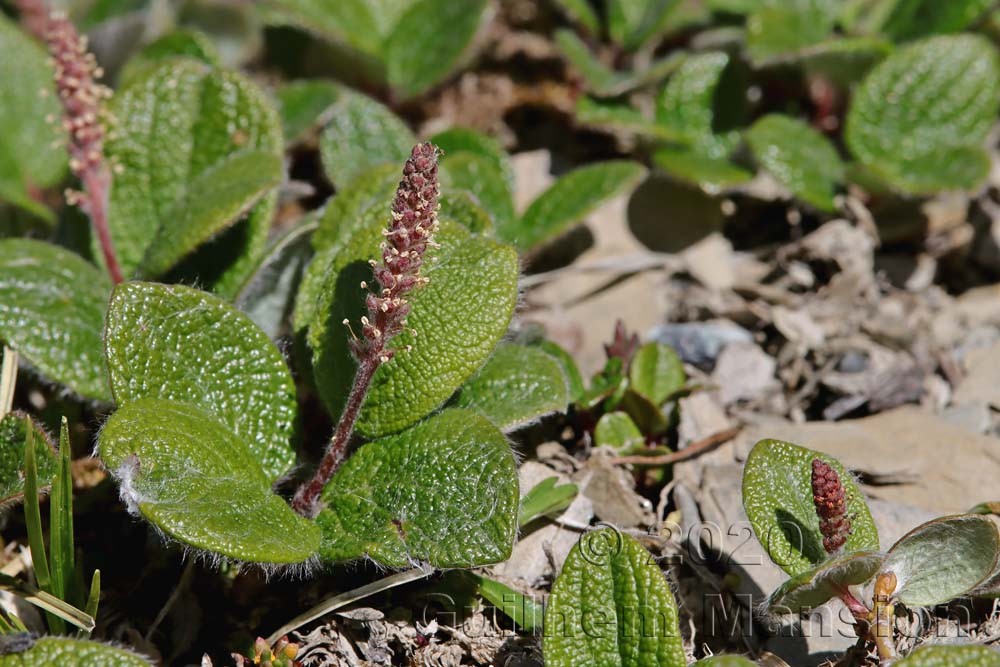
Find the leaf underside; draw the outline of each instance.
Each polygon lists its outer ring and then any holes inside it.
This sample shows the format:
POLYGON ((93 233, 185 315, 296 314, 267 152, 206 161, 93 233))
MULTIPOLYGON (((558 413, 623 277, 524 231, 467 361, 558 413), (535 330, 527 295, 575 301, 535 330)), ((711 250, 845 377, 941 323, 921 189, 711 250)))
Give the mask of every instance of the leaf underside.
POLYGON ((158 398, 144 398, 124 405, 108 420, 99 437, 99 450, 102 460, 119 482, 122 497, 131 510, 138 512, 167 535, 191 547, 241 561, 277 565, 301 563, 314 557, 320 544, 318 526, 294 513, 285 501, 271 492, 270 481, 248 446, 213 415, 193 404, 158 398))

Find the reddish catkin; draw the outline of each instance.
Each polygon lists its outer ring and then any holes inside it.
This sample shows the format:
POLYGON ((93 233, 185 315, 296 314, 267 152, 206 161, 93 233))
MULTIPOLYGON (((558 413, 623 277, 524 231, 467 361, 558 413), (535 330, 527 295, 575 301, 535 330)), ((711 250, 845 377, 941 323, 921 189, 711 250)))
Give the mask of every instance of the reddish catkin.
MULTIPOLYGON (((438 228, 439 189, 438 178, 438 148, 428 143, 415 145, 407 162, 393 202, 391 219, 383 233, 385 238, 381 246, 382 261, 371 260, 376 290, 366 295, 367 315, 361 318, 362 334, 351 342, 351 350, 358 362, 355 378, 327 450, 314 476, 298 488, 292 502, 293 508, 302 515, 313 518, 318 512, 320 494, 344 459, 354 427, 376 371, 393 357, 396 351, 388 346, 390 340, 405 329, 410 308, 407 297, 415 289, 430 281, 420 273, 427 249, 437 246, 432 237, 438 228)), ((368 282, 361 282, 362 289, 369 289, 368 282)))
POLYGON ((823 546, 827 553, 833 554, 843 547, 852 530, 852 524, 847 514, 845 490, 837 472, 828 464, 818 459, 813 459, 811 483, 815 508, 820 520, 820 530, 823 537, 823 546))
MULTIPOLYGON (((392 206, 392 217, 387 229, 383 231, 382 262, 371 261, 378 290, 366 297, 367 315, 362 318, 362 336, 353 342, 352 350, 358 359, 372 357, 385 364, 394 354, 387 346, 388 341, 404 329, 410 308, 406 298, 408 293, 428 280, 419 274, 427 248, 436 245, 432 239, 438 228, 439 189, 438 180, 438 149, 430 143, 422 143, 414 147, 404 169, 392 206)), ((362 283, 363 289, 368 287, 367 283, 362 283)))
POLYGON ((80 207, 88 216, 99 241, 109 274, 116 283, 122 281, 123 276, 113 249, 108 223, 108 202, 112 178, 104 153, 105 132, 103 103, 111 94, 110 89, 96 82, 103 74, 94 56, 88 52, 86 37, 81 36, 65 14, 58 11, 46 12, 44 4, 38 0, 21 0, 19 6, 25 26, 45 43, 52 59, 56 89, 63 111, 61 125, 66 134, 70 168, 82 186, 82 192, 68 190, 66 194, 67 203, 80 207))

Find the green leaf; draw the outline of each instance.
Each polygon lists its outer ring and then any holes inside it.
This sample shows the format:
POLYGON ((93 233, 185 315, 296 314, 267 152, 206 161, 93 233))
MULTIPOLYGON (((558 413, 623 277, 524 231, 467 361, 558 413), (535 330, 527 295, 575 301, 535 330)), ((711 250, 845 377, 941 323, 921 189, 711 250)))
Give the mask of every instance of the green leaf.
POLYGON ((26 239, 0 240, 0 337, 11 347, 16 349, 47 378, 67 387, 82 397, 103 400, 110 399, 101 337, 111 285, 105 274, 79 256, 52 244, 26 239))
POLYGON ((502 239, 514 243, 522 250, 530 250, 556 238, 607 200, 631 190, 646 176, 647 170, 639 163, 623 160, 612 160, 577 168, 562 176, 535 200, 524 213, 520 220, 506 226, 498 226, 498 236, 502 239))
POLYGON ((56 471, 57 463, 57 453, 47 434, 28 416, 19 412, 12 412, 0 418, 0 508, 23 499, 25 486, 24 469, 24 457, 27 440, 27 429, 29 424, 33 432, 37 477, 45 483, 52 478, 56 471))
POLYGON ((1000 654, 996 649, 980 645, 937 645, 927 644, 917 648, 906 657, 894 663, 898 667, 992 667, 997 664, 1000 659, 1000 654))
POLYGON ((778 440, 762 440, 755 445, 747 459, 743 477, 743 501, 745 510, 756 535, 773 561, 793 577, 809 570, 826 559, 811 489, 812 460, 819 459, 830 465, 838 474, 846 493, 847 513, 851 520, 853 530, 843 548, 846 552, 877 551, 879 547, 877 530, 862 494, 853 479, 838 461, 821 453, 778 440))
POLYGON ((25 640, 31 644, 22 650, 6 650, 0 657, 0 667, 150 667, 152 663, 137 655, 123 649, 91 641, 59 637, 42 637, 35 640, 25 640))
POLYGON ((53 81, 53 72, 44 49, 6 16, 0 15, 0 53, 5 54, 0 60, 0 127, 3 131, 0 141, 0 153, 16 167, 19 175, 18 182, 23 186, 49 187, 58 183, 66 173, 67 157, 65 149, 53 143, 64 143, 65 138, 58 120, 62 117, 53 81))
POLYGON ((514 189, 514 175, 509 156, 499 141, 490 136, 471 129, 454 127, 434 135, 428 140, 440 149, 446 157, 462 152, 474 153, 488 159, 502 176, 509 189, 514 189))
POLYGON ((415 561, 425 561, 437 567, 467 567, 499 562, 509 557, 516 532, 519 494, 514 457, 503 435, 489 421, 473 412, 451 408, 398 435, 366 444, 347 460, 323 491, 322 499, 326 506, 316 519, 323 532, 322 559, 329 561, 344 561, 367 557, 389 567, 403 567, 415 561))
POLYGON ((107 319, 106 344, 112 391, 119 406, 148 397, 190 402, 212 413, 247 445, 271 482, 286 472, 296 459, 289 440, 296 416, 295 387, 281 354, 267 336, 245 315, 212 294, 177 285, 134 282, 120 284, 113 293, 107 319))
POLYGON ((607 4, 609 31, 613 40, 623 45, 626 49, 633 50, 643 45, 646 39, 654 35, 661 26, 668 11, 676 4, 676 0, 610 0, 607 4))
POLYGON ((246 283, 241 287, 234 300, 234 305, 245 314, 273 340, 279 336, 285 323, 289 318, 304 269, 312 255, 311 236, 318 226, 318 221, 310 216, 274 241, 246 283))
POLYGON ((220 54, 212 42, 205 34, 195 30, 181 28, 162 36, 145 47, 127 62, 119 77, 119 85, 125 85, 157 66, 164 60, 181 57, 193 59, 215 67, 221 64, 220 54))
POLYGON ((686 382, 686 376, 682 362, 673 349, 666 345, 655 343, 649 343, 642 346, 636 353, 630 365, 629 373, 631 388, 657 405, 660 405, 683 388, 686 382))
POLYGON ((574 484, 558 484, 559 477, 553 476, 547 478, 530 489, 520 500, 518 526, 523 527, 540 517, 556 513, 568 507, 577 494, 579 488, 574 484))
MULTIPOLYGON (((431 282, 412 293, 408 325, 417 335, 403 332, 389 344, 399 352, 377 371, 358 422, 358 431, 371 438, 403 430, 441 405, 485 362, 507 329, 517 300, 517 256, 513 248, 485 238, 461 238, 467 234, 460 226, 444 221, 437 240, 443 245, 436 262, 426 263, 424 273, 431 282)), ((309 333, 318 390, 333 415, 339 415, 355 374, 356 364, 348 348, 349 334, 342 320, 357 323, 366 310, 360 282, 373 280, 368 260, 377 256, 387 217, 376 215, 353 235, 329 267, 323 305, 319 306, 309 333)))
POLYGON ((598 101, 588 97, 579 97, 575 111, 575 116, 578 123, 589 126, 646 137, 653 139, 670 141, 677 139, 677 135, 667 128, 654 122, 630 105, 619 102, 598 101))
POLYGON ((936 37, 914 43, 901 49, 872 70, 856 92, 847 119, 845 136, 849 148, 862 164, 901 192, 917 195, 952 189, 975 189, 985 180, 990 165, 984 149, 986 137, 995 120, 1000 99, 1000 62, 993 46, 982 37, 970 35, 936 37))
POLYGON ((272 153, 258 150, 248 150, 231 154, 196 177, 189 183, 186 195, 177 201, 169 217, 171 224, 160 227, 152 243, 148 248, 138 269, 140 276, 150 278, 162 275, 211 238, 239 221, 270 192, 280 184, 283 174, 283 163, 281 157, 272 153))
POLYGON ((630 416, 626 412, 608 412, 600 418, 594 430, 594 443, 599 446, 608 446, 618 450, 629 449, 637 445, 641 446, 645 443, 645 438, 630 416))
POLYGON ((763 64, 778 57, 792 53, 826 39, 834 28, 835 6, 830 0, 763 0, 760 5, 747 19, 747 50, 752 60, 758 64, 763 64))
POLYGON ((319 80, 303 80, 287 83, 278 89, 276 95, 283 125, 283 132, 287 142, 294 143, 298 141, 312 128, 318 123, 322 114, 336 102, 341 93, 340 87, 331 81, 319 80))
POLYGON ((684 149, 665 148, 655 151, 653 158, 656 165, 675 178, 697 185, 712 195, 747 182, 753 177, 752 173, 724 158, 713 158, 701 153, 684 149))
POLYGON ((466 190, 460 190, 446 189, 441 192, 439 200, 440 205, 439 212, 440 218, 452 220, 460 224, 473 233, 491 236, 494 230, 493 216, 480 204, 478 199, 466 190))
POLYGON ((508 227, 516 217, 510 184, 494 160, 483 155, 466 151, 448 154, 441 160, 441 182, 445 187, 469 192, 475 199, 491 216, 498 228, 508 227))
POLYGON ((462 575, 470 580, 475 584, 476 592, 488 601, 517 624, 520 629, 528 632, 541 627, 544 613, 544 606, 533 599, 515 590, 503 583, 477 574, 473 572, 461 572, 462 575))
POLYGON ((758 162, 797 197, 820 210, 830 212, 835 210, 834 197, 837 186, 844 178, 844 167, 840 157, 832 143, 823 135, 802 121, 791 117, 772 113, 758 120, 746 135, 746 139, 758 162))
POLYGON ((336 103, 331 113, 331 121, 323 131, 320 141, 320 150, 324 169, 331 181, 339 187, 349 186, 356 177, 374 167, 389 163, 401 170, 401 166, 409 156, 416 139, 404 122, 383 105, 373 99, 357 94, 344 94, 341 100, 336 103))
MULTIPOLYGON (((237 74, 189 60, 170 60, 150 70, 117 92, 109 108, 118 121, 115 139, 108 142, 109 158, 123 167, 121 174, 116 174, 110 200, 109 220, 114 246, 125 275, 133 274, 148 252, 159 253, 167 250, 149 247, 155 239, 173 239, 187 225, 216 232, 232 222, 233 204, 217 208, 198 202, 199 211, 177 215, 193 201, 205 198, 213 183, 209 175, 234 154, 244 151, 262 151, 270 156, 266 166, 273 172, 273 162, 282 160, 283 142, 279 118, 268 99, 251 81, 237 74)), ((224 294, 234 292, 265 247, 276 197, 273 193, 258 203, 238 226, 239 236, 225 236, 226 247, 209 248, 211 256, 191 266, 198 274, 192 277, 224 294)))
POLYGON ((643 667, 647 665, 662 667, 684 667, 686 663, 678 622, 678 612, 666 578, 648 551, 632 537, 608 527, 585 534, 570 552, 559 575, 553 584, 545 615, 544 662, 547 667, 577 667, 581 665, 600 665, 610 667, 643 667))
POLYGON ((865 584, 878 574, 886 558, 885 554, 870 552, 853 552, 824 562, 815 568, 801 573, 789 579, 768 597, 768 608, 770 612, 781 614, 796 614, 808 611, 823 604, 836 597, 849 586, 865 584))
POLYGON ((932 520, 912 530, 898 541, 889 551, 885 569, 894 573, 898 582, 894 596, 904 604, 912 606, 931 606, 944 603, 973 589, 992 573, 997 564, 1000 541, 996 527, 990 519, 979 515, 960 515, 932 520), (940 557, 944 549, 949 555, 945 561, 940 557))
POLYGON ((413 97, 427 90, 444 79, 452 72, 468 49, 481 23, 488 4, 487 0, 465 0, 458 2, 451 0, 418 0, 400 18, 384 46, 388 81, 391 87, 405 98, 413 97))
POLYGON ((545 352, 553 357, 559 362, 568 383, 570 402, 579 402, 585 391, 582 375, 574 359, 567 351, 557 344, 551 341, 546 340, 542 340, 535 344, 545 352))
POLYGON ((554 0, 555 3, 569 19, 579 24, 589 32, 595 34, 599 32, 601 28, 601 23, 597 14, 587 0, 554 0))
POLYGON ((738 114, 740 105, 722 99, 726 93, 732 95, 734 86, 724 78, 729 70, 730 56, 721 52, 710 52, 690 56, 670 79, 659 98, 657 106, 657 122, 693 151, 709 158, 720 159, 727 157, 739 142, 739 134, 730 127, 735 122, 725 114, 738 114))
POLYGON ((883 33, 895 41, 903 41, 931 35, 959 32, 965 29, 982 17, 991 9, 996 7, 994 0, 950 0, 944 3, 937 0, 896 0, 880 29, 883 33))
POLYGON ((548 354, 537 348, 511 344, 501 344, 483 367, 465 383, 456 396, 456 405, 480 412, 505 432, 515 429, 548 414, 566 410, 569 400, 566 379, 559 363, 548 354))
POLYGON ((858 81, 875 65, 892 52, 892 45, 880 38, 862 37, 839 37, 807 47, 799 52, 796 58, 806 72, 811 75, 827 77, 832 83, 845 87, 851 87, 858 81))
MULTIPOLYGON (((402 162, 386 162, 367 170, 353 180, 330 200, 320 218, 319 226, 312 238, 313 247, 320 252, 345 242, 362 223, 369 208, 377 204, 389 216, 391 202, 402 175, 402 162)), ((384 221, 388 225, 388 216, 384 221)))
POLYGON ((614 70, 604 64, 576 34, 570 30, 562 29, 555 32, 555 41, 561 52, 584 79, 588 91, 599 97, 618 97, 632 90, 661 81, 675 71, 685 60, 687 56, 684 52, 675 52, 662 59, 655 60, 643 68, 625 71, 614 70))
POLYGON ((347 44, 359 50, 376 54, 386 33, 386 22, 391 28, 390 17, 382 17, 376 6, 368 0, 327 0, 320 2, 313 0, 268 0, 267 5, 277 11, 275 18, 280 18, 285 21, 326 39, 347 44))
POLYGON ((187 545, 241 561, 269 564, 303 563, 316 555, 321 534, 315 525, 297 514, 269 488, 273 478, 263 471, 250 444, 219 422, 216 415, 189 403, 150 397, 127 403, 112 415, 100 433, 98 449, 102 460, 120 483, 122 497, 132 512, 138 512, 167 535, 187 545))

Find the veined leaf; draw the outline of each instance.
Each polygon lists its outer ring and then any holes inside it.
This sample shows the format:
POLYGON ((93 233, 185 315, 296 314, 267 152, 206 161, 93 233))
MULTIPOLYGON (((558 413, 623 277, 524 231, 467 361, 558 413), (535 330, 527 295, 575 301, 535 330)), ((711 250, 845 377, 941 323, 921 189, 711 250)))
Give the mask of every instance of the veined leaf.
POLYGON ((6 16, 0 15, 0 53, 5 54, 0 60, 0 126, 4 129, 0 141, 0 153, 6 156, 0 160, 7 161, 17 170, 18 182, 22 187, 26 186, 47 187, 58 183, 66 172, 67 154, 64 148, 53 144, 65 139, 60 124, 55 121, 61 118, 61 109, 55 91, 52 68, 44 49, 6 16))
POLYGON ((283 132, 287 142, 294 143, 300 140, 319 120, 321 115, 335 103, 341 94, 340 86, 330 81, 320 80, 302 80, 288 83, 277 90, 276 95, 283 125, 283 132))
MULTIPOLYGON (((442 245, 436 260, 425 264, 424 273, 431 283, 415 291, 410 299, 412 310, 407 320, 417 336, 404 331, 390 343, 398 351, 392 360, 378 368, 357 425, 360 432, 372 438, 403 430, 441 405, 485 362, 508 327, 516 301, 517 256, 513 248, 485 238, 470 238, 463 228, 444 219, 437 241, 442 245)), ((357 367, 348 347, 349 333, 341 321, 358 322, 365 311, 361 281, 373 280, 368 260, 377 256, 386 217, 374 214, 338 252, 329 268, 326 288, 309 333, 318 390, 332 413, 339 416, 357 367)))
POLYGON ((645 442, 645 438, 630 416, 624 412, 617 411, 604 414, 598 421, 594 431, 594 441, 597 446, 608 446, 620 450, 626 450, 638 446, 642 446, 645 442))
POLYGON ((462 152, 474 153, 488 159, 502 176, 509 189, 514 189, 514 174, 510 159, 500 142, 488 135, 483 134, 474 130, 460 127, 456 127, 437 133, 428 140, 440 149, 446 157, 462 152))
POLYGON ((635 187, 646 176, 647 170, 637 162, 623 161, 607 161, 578 168, 562 176, 533 202, 518 221, 506 226, 498 226, 497 233, 501 239, 514 243, 522 250, 534 249, 554 239, 606 201, 635 187))
POLYGON ((903 41, 931 35, 959 32, 965 29, 997 5, 991 0, 951 0, 947 3, 936 0, 896 0, 879 29, 883 33, 895 41, 903 41))
POLYGON ((509 226, 516 217, 510 183, 496 161, 483 155, 467 151, 448 154, 441 160, 441 179, 444 186, 452 189, 469 192, 476 200, 491 216, 497 227, 509 226))
POLYGON ((362 95, 345 93, 331 114, 331 122, 323 131, 320 141, 320 150, 324 169, 331 181, 340 188, 349 186, 354 179, 371 168, 385 164, 402 165, 409 156, 416 139, 404 122, 383 105, 372 99, 362 95))
POLYGON ((0 667, 151 667, 152 663, 141 657, 126 650, 92 641, 62 637, 48 636, 35 639, 32 635, 8 635, 2 640, 5 647, 0 654, 0 667))
POLYGON ((120 284, 113 293, 107 320, 106 344, 112 391, 120 407, 144 398, 170 399, 200 405, 234 433, 251 451, 271 482, 287 471, 296 459, 289 440, 296 415, 295 390, 291 375, 278 349, 248 317, 212 294, 177 285, 133 282, 120 284))
POLYGON ((46 377, 66 386, 82 397, 103 400, 110 398, 106 374, 101 336, 111 283, 103 272, 77 255, 52 244, 26 239, 0 240, 0 338, 17 350, 46 377))
POLYGON ((425 91, 445 78, 451 73, 469 47, 481 23, 488 4, 487 0, 465 0, 458 2, 451 0, 416 0, 399 19, 384 45, 388 83, 404 97, 412 97, 425 91))
MULTIPOLYGON (((108 156, 124 168, 115 178, 109 205, 109 223, 116 252, 126 276, 136 271, 147 252, 160 253, 164 250, 148 250, 154 238, 173 238, 176 226, 186 224, 176 212, 212 185, 200 179, 238 152, 254 150, 270 154, 272 161, 282 159, 283 143, 279 118, 266 96, 247 78, 191 60, 167 60, 124 86, 113 99, 109 109, 118 120, 115 139, 108 142, 108 156)), ((238 236, 226 236, 228 248, 214 248, 211 259, 194 257, 190 268, 202 284, 209 283, 219 293, 229 294, 236 290, 265 247, 276 195, 268 195, 237 226, 242 230, 238 236)), ((233 223, 228 217, 241 211, 239 206, 219 207, 216 211, 205 203, 198 228, 217 231, 233 223)))
POLYGON ((12 412, 0 418, 0 508, 23 498, 24 491, 24 451, 27 441, 27 428, 31 428, 33 432, 37 478, 45 483, 53 478, 56 471, 57 453, 49 437, 29 416, 19 412, 12 412))
POLYGON ((985 38, 970 35, 936 37, 914 43, 899 50, 873 69, 856 92, 847 119, 845 136, 850 149, 863 165, 901 192, 918 195, 953 189, 974 189, 983 182, 990 167, 984 148, 987 133, 993 125, 1000 102, 1000 62, 995 49, 985 38))
POLYGON ((917 648, 907 656, 895 663, 899 667, 991 667, 997 664, 1000 659, 1000 652, 993 648, 981 645, 939 645, 927 644, 917 648))
POLYGON ((683 388, 686 381, 686 376, 682 362, 673 349, 666 345, 655 343, 650 343, 640 347, 633 358, 629 368, 630 387, 656 405, 660 405, 683 388))
POLYGON ((145 73, 159 65, 163 60, 182 57, 199 61, 216 67, 221 64, 220 54, 210 39, 201 32, 182 28, 171 32, 157 39, 145 47, 128 61, 119 76, 119 85, 127 85, 130 81, 140 77, 145 73))
POLYGON ((838 461, 821 453, 778 440, 762 440, 755 445, 747 459, 744 471, 742 489, 744 507, 757 538, 767 551, 773 561, 793 577, 808 571, 826 559, 811 487, 812 461, 818 459, 828 464, 837 472, 846 493, 847 512, 853 528, 844 546, 845 552, 876 551, 880 548, 877 531, 863 496, 853 479, 838 461))
POLYGON ((833 199, 837 186, 844 178, 844 166, 835 148, 826 137, 799 119, 772 113, 762 118, 747 132, 746 139, 757 160, 784 186, 805 202, 823 211, 832 212, 835 207, 833 199))
POLYGON ((828 0, 762 0, 747 20, 747 49, 754 62, 762 64, 774 58, 792 53, 821 41, 829 36, 834 26, 836 5, 828 0))
POLYGON ((582 375, 572 355, 556 343, 546 340, 541 340, 535 344, 545 352, 555 358, 560 365, 566 378, 568 385, 570 401, 575 402, 579 401, 582 397, 585 391, 582 375))
POLYGON ((127 505, 169 536, 189 546, 243 561, 275 565, 300 563, 316 556, 320 538, 318 526, 294 513, 285 501, 271 492, 271 477, 260 468, 255 452, 211 413, 189 403, 148 397, 128 403, 115 412, 102 429, 98 445, 101 458, 119 482, 127 505))
POLYGON ((321 494, 326 506, 316 519, 323 532, 322 559, 330 561, 344 561, 367 557, 390 567, 403 567, 415 561, 425 561, 437 567, 465 567, 500 562, 510 555, 517 527, 518 487, 514 457, 503 435, 483 417, 469 411, 454 409, 445 411, 395 436, 366 444, 346 461, 321 494))
POLYGON ((392 24, 384 19, 378 7, 368 0, 267 0, 266 5, 272 12, 271 17, 296 26, 329 40, 346 44, 364 52, 377 53, 392 24))
POLYGON ((657 105, 657 121, 691 150, 708 158, 720 159, 728 157, 739 141, 739 133, 732 129, 736 116, 740 111, 738 103, 731 104, 720 99, 731 87, 723 81, 730 63, 729 55, 721 52, 709 52, 688 57, 664 88, 657 105))
POLYGON ((752 173, 725 158, 715 158, 693 150, 673 148, 662 148, 655 152, 653 158, 655 164, 671 176, 698 186, 711 195, 747 182, 753 177, 752 173))
POLYGON ((271 191, 280 184, 283 173, 282 159, 273 153, 257 150, 248 150, 232 154, 197 176, 190 182, 186 195, 176 203, 168 218, 174 220, 168 225, 160 227, 152 243, 147 249, 138 271, 139 275, 150 278, 162 275, 205 242, 240 220, 271 191))
POLYGON ((647 665, 662 667, 684 667, 686 663, 679 627, 677 607, 666 579, 649 552, 632 537, 608 527, 585 534, 570 552, 559 575, 553 584, 545 615, 544 660, 547 667, 577 667, 581 665, 602 665, 618 667, 641 667, 647 665))
POLYGON ((565 410, 569 402, 567 381, 558 362, 548 354, 538 348, 509 344, 499 346, 483 367, 465 383, 457 395, 455 402, 457 406, 478 411, 505 432, 524 425, 545 415, 565 410))

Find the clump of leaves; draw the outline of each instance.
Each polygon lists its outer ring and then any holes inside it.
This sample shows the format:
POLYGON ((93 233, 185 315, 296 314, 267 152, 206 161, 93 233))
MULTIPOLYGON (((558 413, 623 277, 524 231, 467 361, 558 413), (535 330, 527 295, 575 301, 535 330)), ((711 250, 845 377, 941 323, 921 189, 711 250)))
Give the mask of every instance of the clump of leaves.
POLYGON ((485 0, 467 0, 457 3, 446 0, 398 0, 391 2, 372 2, 364 0, 339 0, 335 2, 315 2, 311 0, 267 0, 268 22, 277 25, 294 25, 334 44, 343 56, 348 56, 363 72, 369 84, 386 85, 394 96, 404 99, 423 93, 449 76, 469 55, 475 36, 489 15, 489 3, 485 0))
MULTIPOLYGON (((766 607, 775 614, 799 614, 837 598, 854 614, 858 636, 875 644, 882 659, 895 659, 894 606, 921 607, 942 604, 957 597, 985 593, 983 587, 995 573, 1000 555, 1000 535, 992 521, 976 513, 938 518, 916 527, 885 551, 881 550, 876 527, 859 488, 838 461, 820 453, 783 441, 763 440, 754 447, 746 462, 743 480, 743 502, 754 532, 772 559, 792 577, 770 595, 766 607), (939 557, 945 548, 949 558, 939 557)), ((914 664, 922 664, 923 658, 914 657, 914 664)))
POLYGON ((687 50, 667 50, 666 60, 680 63, 652 99, 640 97, 610 99, 581 98, 577 114, 582 122, 639 137, 648 147, 654 163, 667 174, 713 193, 741 187, 758 171, 767 173, 793 197, 817 212, 832 213, 838 208, 836 195, 851 184, 873 195, 929 196, 944 190, 975 190, 984 183, 988 172, 986 138, 997 112, 1000 63, 995 46, 984 36, 972 33, 991 5, 983 0, 827 3, 776 0, 756 3, 708 2, 685 25, 701 32, 687 39, 687 50), (813 93, 815 98, 779 100, 757 95, 777 74, 813 93), (815 107, 811 116, 798 109, 815 107))

